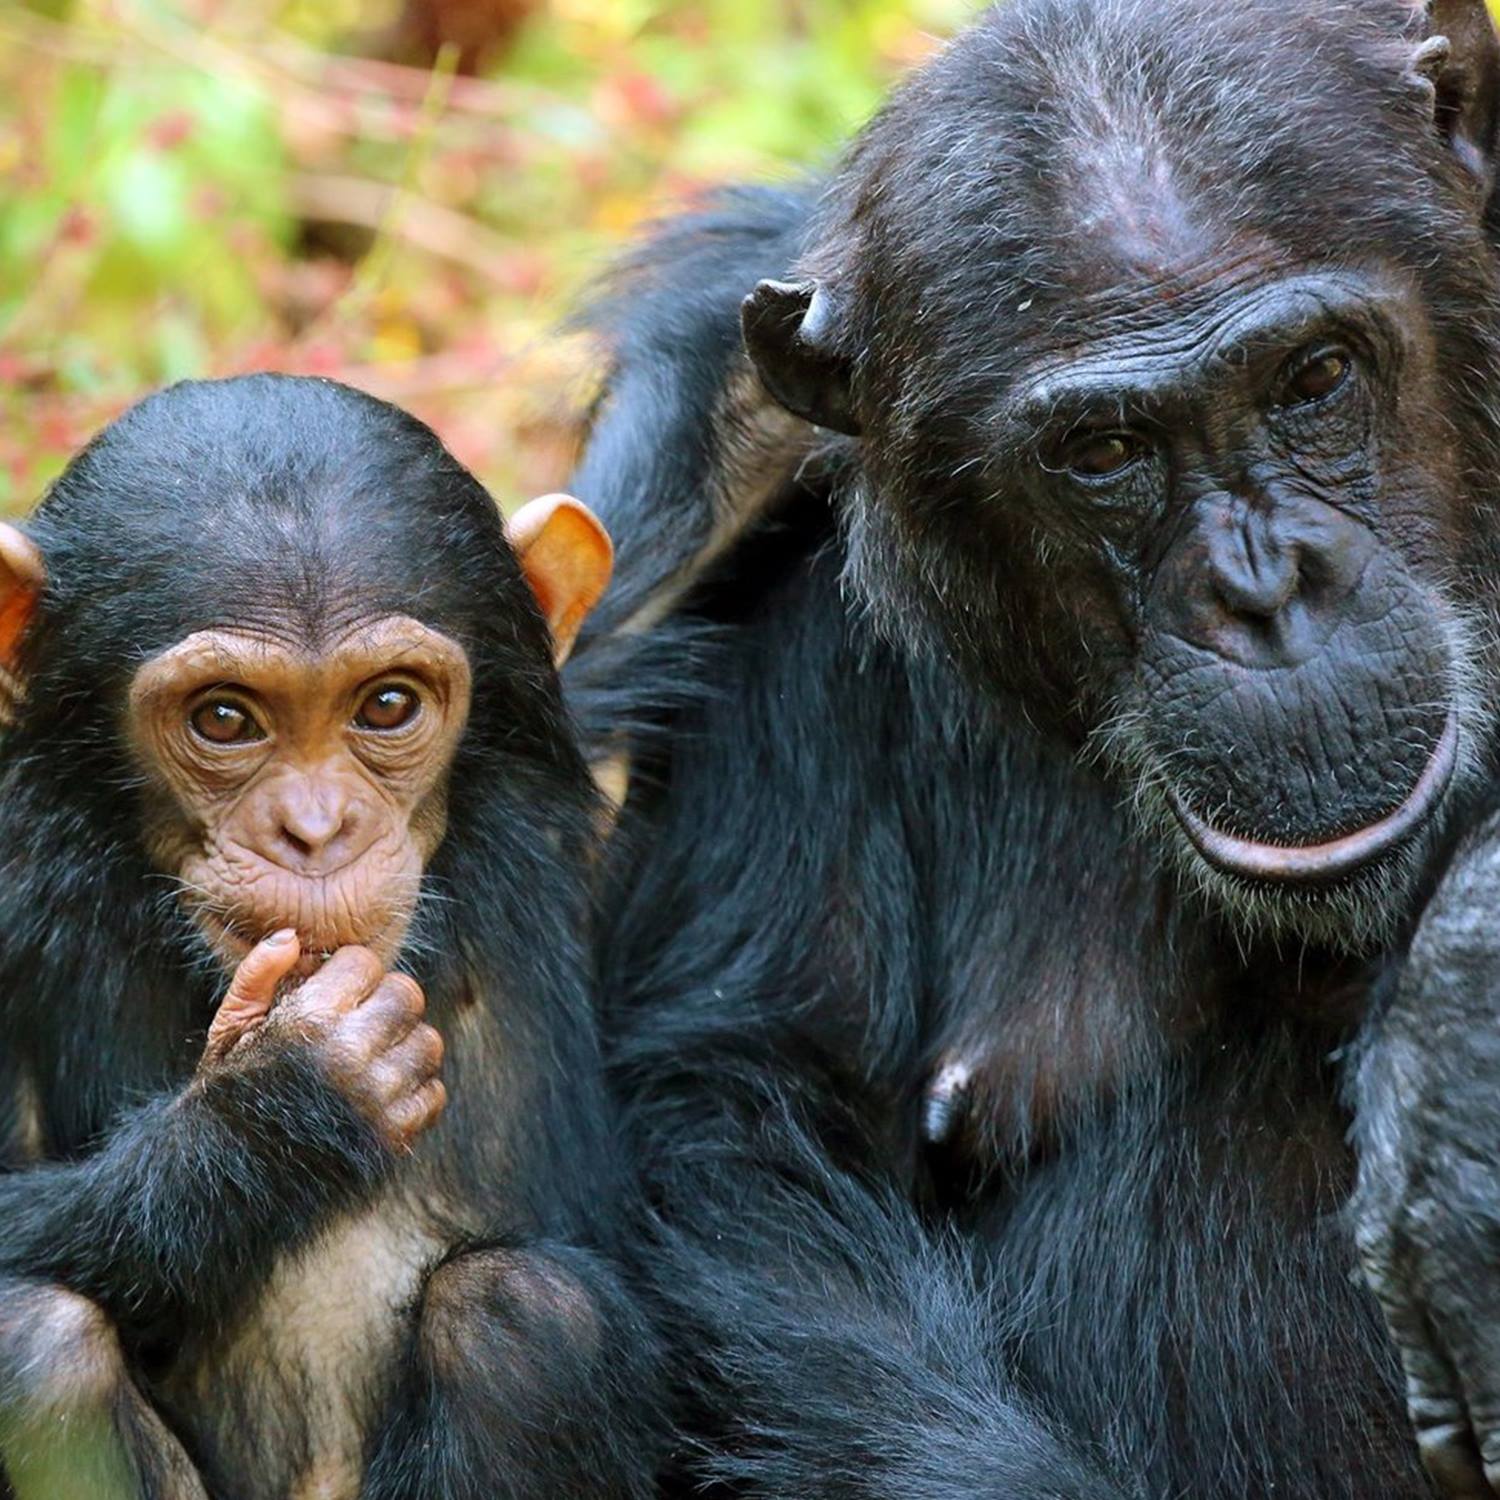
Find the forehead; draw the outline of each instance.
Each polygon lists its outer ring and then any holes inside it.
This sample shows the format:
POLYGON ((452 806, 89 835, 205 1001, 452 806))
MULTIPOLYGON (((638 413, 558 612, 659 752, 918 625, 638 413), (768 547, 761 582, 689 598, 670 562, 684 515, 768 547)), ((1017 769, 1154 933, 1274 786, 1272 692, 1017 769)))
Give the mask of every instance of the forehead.
POLYGON ((314 637, 246 630, 236 627, 201 629, 141 665, 132 684, 132 701, 148 702, 220 683, 237 683, 267 691, 345 687, 387 672, 404 670, 451 680, 468 678, 467 658, 461 646, 449 637, 408 616, 394 615, 370 620, 348 629, 314 637))
POLYGON ((1130 391, 1144 397, 1194 386, 1212 371, 1248 367, 1257 356, 1287 354, 1296 346, 1321 337, 1349 339, 1380 354, 1404 351, 1419 330, 1420 300, 1403 276, 1387 267, 1288 267, 1254 256, 1226 264, 1209 263, 1156 281, 1130 276, 1089 296, 1076 298, 1055 317, 1020 329, 1009 400, 1026 419, 1038 420, 1065 398, 1130 391))

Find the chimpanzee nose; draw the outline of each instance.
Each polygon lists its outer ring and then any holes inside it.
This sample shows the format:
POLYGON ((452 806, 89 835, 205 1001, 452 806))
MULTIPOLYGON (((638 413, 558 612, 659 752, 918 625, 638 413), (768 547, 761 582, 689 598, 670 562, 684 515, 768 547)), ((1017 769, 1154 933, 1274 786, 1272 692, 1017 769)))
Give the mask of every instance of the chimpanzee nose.
POLYGON ((1307 659, 1325 643, 1347 611, 1375 545, 1369 528, 1332 506, 1300 495, 1253 504, 1235 497, 1218 496, 1197 505, 1190 532, 1165 561, 1158 577, 1157 605, 1165 610, 1167 628, 1182 638, 1245 666, 1273 667, 1294 665, 1307 659))
POLYGON ((1303 548, 1298 540, 1279 537, 1270 527, 1248 519, 1242 524, 1217 527, 1210 532, 1208 544, 1211 587, 1227 614, 1253 620, 1273 620, 1297 593, 1302 583, 1303 548))
POLYGON ((290 776, 268 791, 270 804, 264 830, 268 847, 263 852, 288 868, 307 874, 326 874, 348 860, 356 840, 358 821, 354 798, 334 777, 290 776))

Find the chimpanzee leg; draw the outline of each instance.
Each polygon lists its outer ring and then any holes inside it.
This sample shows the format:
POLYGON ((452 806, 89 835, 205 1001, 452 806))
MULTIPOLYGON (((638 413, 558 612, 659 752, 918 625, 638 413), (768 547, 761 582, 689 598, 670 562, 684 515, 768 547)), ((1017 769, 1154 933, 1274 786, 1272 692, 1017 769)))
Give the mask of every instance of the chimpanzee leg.
POLYGON ((185 1452, 133 1383, 111 1320, 94 1302, 60 1287, 0 1277, 0 1456, 3 1460, 2 1495, 7 1477, 14 1500, 60 1500, 64 1497, 86 1497, 90 1500, 205 1500, 205 1490, 185 1452))
POLYGON ((564 1245, 471 1249, 442 1262, 429 1276, 420 1303, 404 1374, 374 1441, 362 1494, 365 1500, 550 1500, 571 1494, 601 1500, 632 1500, 654 1494, 657 1417, 645 1395, 655 1387, 648 1369, 656 1357, 651 1332, 612 1273, 593 1255, 564 1245))

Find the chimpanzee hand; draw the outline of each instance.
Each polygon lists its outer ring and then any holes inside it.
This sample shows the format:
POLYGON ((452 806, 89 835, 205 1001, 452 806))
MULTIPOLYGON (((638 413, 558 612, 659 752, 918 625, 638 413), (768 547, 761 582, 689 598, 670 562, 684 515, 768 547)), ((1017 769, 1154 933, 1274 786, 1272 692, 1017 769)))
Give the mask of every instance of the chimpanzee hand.
POLYGON ((264 940, 242 961, 210 1027, 200 1074, 237 1066, 243 1058, 263 1064, 268 1054, 286 1047, 311 1051, 325 1080, 366 1119, 389 1148, 404 1149, 439 1118, 446 1104, 446 1091, 438 1076, 444 1049, 439 1033, 422 1021, 426 998, 413 978, 388 972, 369 949, 349 946, 338 951, 317 973, 277 1003, 276 992, 298 962, 301 947, 295 933, 287 930, 264 940))
POLYGON ((1500 1493, 1500 921, 1500 823, 1490 822, 1461 852, 1422 919, 1398 987, 1369 1044, 1358 1077, 1359 1185, 1354 1204, 1359 1251, 1405 1365, 1408 1401, 1420 1451, 1439 1490, 1449 1500, 1491 1500, 1500 1493))

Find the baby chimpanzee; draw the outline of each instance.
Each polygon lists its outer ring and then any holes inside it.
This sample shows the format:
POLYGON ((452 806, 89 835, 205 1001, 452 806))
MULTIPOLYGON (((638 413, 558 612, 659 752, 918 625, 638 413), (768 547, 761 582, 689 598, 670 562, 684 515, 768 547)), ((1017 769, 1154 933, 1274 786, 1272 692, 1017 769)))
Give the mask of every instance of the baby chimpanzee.
POLYGON ((626 1497, 649 1494, 653 1460, 653 1337, 610 1264, 626 1192, 605 1110, 587 979, 584 885, 595 802, 560 701, 554 666, 609 578, 611 544, 590 513, 564 496, 527 506, 506 536, 491 498, 420 422, 381 402, 325 381, 263 376, 179 386, 146 400, 95 439, 59 480, 26 528, 0 532, 0 1077, 0 1450, 13 1494, 31 1497, 626 1497))

